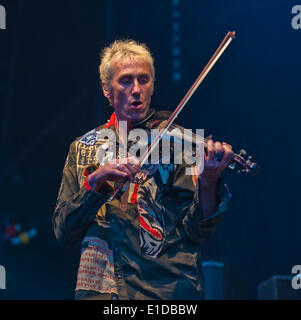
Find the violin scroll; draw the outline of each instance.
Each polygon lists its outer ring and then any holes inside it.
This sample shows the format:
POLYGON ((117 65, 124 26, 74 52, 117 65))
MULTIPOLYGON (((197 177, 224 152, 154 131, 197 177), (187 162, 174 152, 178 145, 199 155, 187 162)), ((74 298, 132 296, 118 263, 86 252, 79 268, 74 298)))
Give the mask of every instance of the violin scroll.
POLYGON ((246 151, 243 149, 241 149, 238 154, 234 153, 233 158, 229 166, 228 167, 233 170, 237 168, 237 173, 240 175, 255 175, 259 172, 260 166, 256 163, 252 161, 252 156, 248 156, 246 151))

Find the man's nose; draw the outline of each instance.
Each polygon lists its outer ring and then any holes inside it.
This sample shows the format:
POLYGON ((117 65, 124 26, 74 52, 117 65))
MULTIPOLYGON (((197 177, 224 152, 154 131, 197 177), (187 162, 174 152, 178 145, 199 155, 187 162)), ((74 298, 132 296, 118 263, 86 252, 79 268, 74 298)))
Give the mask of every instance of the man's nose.
POLYGON ((140 95, 141 90, 140 85, 137 79, 135 79, 133 83, 132 92, 133 95, 135 96, 140 95))

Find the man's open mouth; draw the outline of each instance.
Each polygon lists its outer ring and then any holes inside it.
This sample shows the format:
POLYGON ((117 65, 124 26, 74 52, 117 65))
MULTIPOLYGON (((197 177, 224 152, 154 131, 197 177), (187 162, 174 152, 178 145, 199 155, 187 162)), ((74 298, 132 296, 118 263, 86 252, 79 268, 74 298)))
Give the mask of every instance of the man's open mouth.
POLYGON ((131 104, 131 106, 135 108, 136 109, 141 108, 142 107, 142 103, 139 99, 138 101, 133 101, 131 104))

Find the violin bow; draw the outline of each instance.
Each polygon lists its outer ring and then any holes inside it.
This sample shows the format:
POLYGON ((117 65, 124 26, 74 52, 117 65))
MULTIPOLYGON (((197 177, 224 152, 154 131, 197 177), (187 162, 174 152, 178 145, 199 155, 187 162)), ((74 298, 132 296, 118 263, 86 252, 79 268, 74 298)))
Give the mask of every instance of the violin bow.
MULTIPOLYGON (((166 122, 162 129, 159 132, 141 158, 141 167, 145 162, 148 158, 152 150, 157 146, 160 141, 162 137, 168 130, 171 125, 172 125, 179 114, 183 109, 189 100, 210 71, 231 42, 235 37, 235 31, 229 31, 206 65, 193 84, 166 122)), ((113 194, 109 199, 110 202, 114 199, 118 192, 122 191, 124 192, 127 188, 129 184, 129 181, 125 182, 118 187, 117 187, 113 194)))

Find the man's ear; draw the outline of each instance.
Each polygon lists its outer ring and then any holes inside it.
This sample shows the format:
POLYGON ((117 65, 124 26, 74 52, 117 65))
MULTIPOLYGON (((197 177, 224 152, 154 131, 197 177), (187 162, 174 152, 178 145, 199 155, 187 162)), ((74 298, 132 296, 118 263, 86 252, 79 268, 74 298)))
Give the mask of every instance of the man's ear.
POLYGON ((152 84, 151 95, 152 97, 154 90, 154 82, 152 84))
POLYGON ((106 98, 111 101, 111 92, 108 87, 103 81, 102 83, 102 87, 103 93, 106 98))

